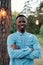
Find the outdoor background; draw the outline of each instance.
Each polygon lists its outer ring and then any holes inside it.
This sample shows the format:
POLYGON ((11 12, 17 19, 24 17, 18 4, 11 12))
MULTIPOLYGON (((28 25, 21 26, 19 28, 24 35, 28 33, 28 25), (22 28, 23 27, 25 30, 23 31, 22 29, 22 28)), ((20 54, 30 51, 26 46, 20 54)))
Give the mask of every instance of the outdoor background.
POLYGON ((17 0, 12 0, 11 3, 12 17, 12 22, 11 33, 15 32, 17 30, 15 20, 16 20, 16 16, 20 14, 23 14, 27 17, 28 21, 27 27, 27 31, 33 34, 35 34, 40 44, 41 48, 42 54, 40 59, 36 59, 35 61, 35 65, 43 65, 43 0, 19 0, 21 1, 17 0))

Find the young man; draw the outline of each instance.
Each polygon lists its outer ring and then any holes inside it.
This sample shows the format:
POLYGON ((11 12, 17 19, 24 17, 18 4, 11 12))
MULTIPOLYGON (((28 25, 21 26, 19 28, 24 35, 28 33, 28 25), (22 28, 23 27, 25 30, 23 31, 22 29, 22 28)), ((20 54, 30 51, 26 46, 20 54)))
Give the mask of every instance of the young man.
POLYGON ((10 65, 34 65, 34 59, 39 58, 41 56, 41 52, 39 43, 36 38, 35 35, 34 35, 30 33, 26 32, 27 18, 23 15, 18 15, 16 19, 17 30, 18 31, 8 36, 7 41, 7 46, 8 52, 10 59, 10 65))

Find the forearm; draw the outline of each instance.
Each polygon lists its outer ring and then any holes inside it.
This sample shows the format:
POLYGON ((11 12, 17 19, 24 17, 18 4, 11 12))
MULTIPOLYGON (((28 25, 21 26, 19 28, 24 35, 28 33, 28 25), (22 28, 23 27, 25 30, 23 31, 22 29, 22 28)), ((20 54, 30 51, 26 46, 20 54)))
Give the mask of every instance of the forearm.
POLYGON ((31 53, 31 49, 30 48, 20 49, 14 50, 16 49, 8 48, 8 51, 10 58, 22 58, 27 55, 31 53))
POLYGON ((33 51, 29 54, 24 57, 24 58, 33 59, 40 58, 41 56, 41 51, 39 50, 35 50, 33 51))

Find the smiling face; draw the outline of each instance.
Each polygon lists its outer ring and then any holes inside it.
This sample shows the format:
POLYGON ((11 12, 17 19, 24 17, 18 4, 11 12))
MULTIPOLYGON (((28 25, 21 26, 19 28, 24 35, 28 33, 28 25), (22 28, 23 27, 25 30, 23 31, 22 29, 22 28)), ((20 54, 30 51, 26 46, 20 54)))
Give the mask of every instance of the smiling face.
POLYGON ((19 32, 20 31, 21 33, 25 32, 26 28, 27 20, 25 17, 18 17, 16 20, 16 24, 19 32))

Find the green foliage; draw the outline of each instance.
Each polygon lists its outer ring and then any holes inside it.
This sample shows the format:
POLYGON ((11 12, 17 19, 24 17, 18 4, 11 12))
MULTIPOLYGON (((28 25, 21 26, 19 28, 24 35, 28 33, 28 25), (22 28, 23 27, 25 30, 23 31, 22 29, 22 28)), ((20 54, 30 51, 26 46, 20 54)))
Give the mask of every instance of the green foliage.
POLYGON ((40 29, 40 34, 43 38, 43 24, 40 29))
POLYGON ((15 11, 11 14, 14 16, 16 16, 20 13, 15 11))
MULTIPOLYGON (((37 25, 35 24, 36 20, 36 18, 34 16, 30 15, 30 17, 29 15, 27 19, 28 19, 27 27, 27 31, 34 34, 38 34, 40 32, 40 28, 43 23, 42 20, 43 22, 43 15, 41 16, 39 16, 39 25, 37 25)), ((12 24, 11 33, 15 32, 17 30, 16 23, 16 16, 14 15, 12 15, 12 24)))
POLYGON ((43 25, 43 15, 39 15, 40 26, 42 23, 43 25))
POLYGON ((27 29, 28 32, 36 34, 39 33, 40 29, 38 25, 35 24, 36 19, 35 18, 35 17, 30 15, 28 18, 28 22, 27 29))
POLYGON ((43 12, 41 9, 43 8, 43 2, 40 3, 39 12, 43 12))
POLYGON ((17 30, 16 25, 16 16, 13 15, 12 18, 12 24, 11 29, 11 33, 13 33, 17 30))
POLYGON ((38 34, 36 36, 41 46, 43 47, 43 39, 42 35, 38 34))
POLYGON ((12 33, 16 32, 17 29, 16 24, 16 16, 19 15, 19 12, 14 11, 12 14, 12 21, 11 32, 12 33))

